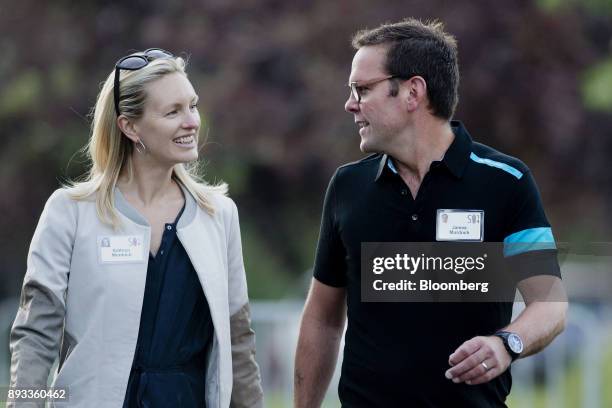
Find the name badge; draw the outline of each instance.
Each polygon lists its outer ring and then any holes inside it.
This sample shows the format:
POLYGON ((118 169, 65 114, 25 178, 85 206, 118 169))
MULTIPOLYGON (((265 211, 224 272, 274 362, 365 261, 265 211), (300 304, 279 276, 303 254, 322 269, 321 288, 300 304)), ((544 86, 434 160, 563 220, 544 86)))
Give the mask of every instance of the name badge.
POLYGON ((123 236, 98 236, 97 243, 99 251, 99 259, 101 263, 141 262, 144 260, 144 235, 125 235, 123 236))
POLYGON ((483 241, 484 210, 443 209, 438 209, 436 220, 436 241, 483 241))

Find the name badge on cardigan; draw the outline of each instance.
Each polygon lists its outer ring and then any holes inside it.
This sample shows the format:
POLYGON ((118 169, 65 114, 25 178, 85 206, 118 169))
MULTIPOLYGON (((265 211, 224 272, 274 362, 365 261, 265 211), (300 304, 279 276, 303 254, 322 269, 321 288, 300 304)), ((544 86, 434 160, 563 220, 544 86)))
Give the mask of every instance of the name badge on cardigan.
POLYGON ((436 241, 483 241, 484 211, 482 210, 443 209, 438 209, 436 219, 436 241))
POLYGON ((100 263, 142 262, 144 259, 144 235, 134 235, 110 236, 98 236, 97 243, 100 263))

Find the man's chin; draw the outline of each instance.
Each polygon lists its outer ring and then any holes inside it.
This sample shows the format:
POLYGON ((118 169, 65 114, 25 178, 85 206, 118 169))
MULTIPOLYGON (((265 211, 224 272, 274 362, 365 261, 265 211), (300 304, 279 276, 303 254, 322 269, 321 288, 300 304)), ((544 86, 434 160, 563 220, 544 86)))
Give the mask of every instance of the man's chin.
POLYGON ((381 151, 370 143, 362 139, 361 143, 360 144, 360 150, 364 153, 378 153, 381 151))

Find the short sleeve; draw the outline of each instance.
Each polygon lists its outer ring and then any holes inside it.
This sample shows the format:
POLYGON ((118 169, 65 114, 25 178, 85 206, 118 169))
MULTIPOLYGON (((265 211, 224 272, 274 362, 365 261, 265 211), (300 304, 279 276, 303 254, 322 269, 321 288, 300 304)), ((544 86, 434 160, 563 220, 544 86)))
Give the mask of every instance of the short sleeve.
POLYGON ((539 191, 531 172, 526 171, 519 180, 513 202, 513 214, 509 219, 507 233, 504 239, 504 255, 508 260, 513 274, 517 282, 526 278, 537 275, 552 275, 561 277, 557 256, 558 251, 551 227, 546 217, 539 191))
POLYGON ((313 276, 319 281, 329 286, 340 287, 346 286, 347 282, 346 276, 347 272, 345 257, 346 252, 342 242, 338 226, 337 211, 336 186, 338 173, 336 172, 330 182, 325 196, 322 215, 320 231, 316 252, 313 276))

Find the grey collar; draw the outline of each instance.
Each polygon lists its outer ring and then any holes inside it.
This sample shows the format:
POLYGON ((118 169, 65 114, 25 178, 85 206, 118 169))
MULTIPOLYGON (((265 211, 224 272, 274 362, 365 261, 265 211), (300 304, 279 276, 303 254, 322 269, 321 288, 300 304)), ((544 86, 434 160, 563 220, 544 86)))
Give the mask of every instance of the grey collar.
MULTIPOLYGON (((146 218, 137 211, 127 200, 118 187, 114 187, 114 200, 115 208, 122 214, 132 221, 143 226, 150 226, 146 218)), ((185 199, 185 208, 177 224, 177 229, 180 229, 190 224, 194 219, 197 209, 197 203, 195 199, 183 184, 177 180, 178 183, 183 192, 185 199)))

